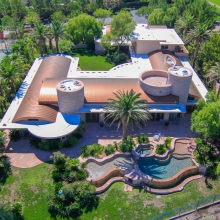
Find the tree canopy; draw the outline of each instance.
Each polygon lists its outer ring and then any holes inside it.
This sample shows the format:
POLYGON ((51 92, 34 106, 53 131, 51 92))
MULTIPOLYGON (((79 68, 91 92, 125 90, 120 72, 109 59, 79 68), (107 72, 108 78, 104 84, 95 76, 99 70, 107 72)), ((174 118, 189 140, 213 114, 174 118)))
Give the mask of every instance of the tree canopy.
POLYGON ((76 44, 83 43, 88 44, 94 41, 94 37, 101 37, 102 33, 102 29, 101 25, 97 22, 95 18, 90 16, 90 15, 83 13, 85 14, 81 14, 78 16, 69 20, 66 29, 68 34, 71 35, 73 43, 76 44))
POLYGON ((128 40, 130 39, 130 36, 133 31, 135 28, 136 24, 133 20, 130 13, 124 10, 121 10, 117 15, 113 16, 113 18, 111 22, 111 31, 105 35, 103 37, 102 41, 102 45, 105 46, 111 45, 111 42, 115 42, 114 43, 117 47, 119 52, 120 47, 128 40))
POLYGON ((220 135, 220 107, 219 109, 220 103, 220 98, 216 98, 215 92, 211 92, 207 98, 206 102, 203 100, 199 100, 196 110, 192 113, 191 123, 191 129, 197 133, 202 135, 206 138, 211 138, 215 139, 219 137, 220 135))

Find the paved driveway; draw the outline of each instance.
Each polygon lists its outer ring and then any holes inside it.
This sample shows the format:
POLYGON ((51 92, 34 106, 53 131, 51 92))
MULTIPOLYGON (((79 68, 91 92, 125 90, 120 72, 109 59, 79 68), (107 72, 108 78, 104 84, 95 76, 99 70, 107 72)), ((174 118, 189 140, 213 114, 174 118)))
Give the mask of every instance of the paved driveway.
MULTIPOLYGON (((10 142, 7 147, 6 151, 6 155, 10 156, 12 165, 17 167, 24 168, 32 167, 50 159, 52 152, 47 152, 30 146, 28 139, 23 139, 17 142, 10 142)), ((86 131, 83 138, 79 141, 77 145, 71 148, 63 149, 62 148, 61 152, 71 157, 79 157, 80 151, 81 146, 85 145, 89 145, 94 143, 98 143, 106 145, 115 141, 119 141, 122 137, 122 129, 117 130, 113 129, 108 130, 104 127, 100 127, 98 123, 88 123, 86 127, 86 131)), ((178 125, 170 123, 169 126, 160 125, 158 121, 149 121, 146 127, 141 130, 135 127, 134 131, 129 132, 135 136, 142 134, 146 134, 152 141, 155 133, 161 132, 164 137, 168 136, 177 137, 194 137, 196 134, 190 131, 190 114, 186 114, 180 121, 178 125)))

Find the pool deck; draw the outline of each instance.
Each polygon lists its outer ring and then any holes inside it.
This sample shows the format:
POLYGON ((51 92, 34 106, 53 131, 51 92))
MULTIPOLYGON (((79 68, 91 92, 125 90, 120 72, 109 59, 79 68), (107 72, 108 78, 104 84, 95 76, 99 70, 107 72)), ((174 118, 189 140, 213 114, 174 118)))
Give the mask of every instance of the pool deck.
MULTIPOLYGON (((29 140, 26 138, 16 142, 9 142, 8 138, 7 141, 8 141, 5 154, 9 156, 11 160, 11 164, 16 167, 25 168, 29 168, 37 165, 46 161, 49 161, 52 154, 52 152, 48 152, 29 146, 29 140)), ((115 141, 120 141, 122 137, 122 128, 118 131, 113 129, 109 130, 106 130, 105 127, 100 127, 98 123, 87 123, 86 127, 86 131, 83 138, 72 148, 61 149, 60 151, 65 154, 71 157, 79 157, 81 152, 80 147, 84 145, 89 145, 95 143, 99 143, 103 145, 106 145, 115 141)), ((190 120, 191 114, 187 114, 179 120, 179 124, 174 124, 172 123, 168 126, 160 125, 158 121, 149 121, 146 127, 145 126, 142 130, 136 129, 133 131, 129 131, 130 134, 137 136, 141 134, 145 134, 149 137, 150 141, 153 141, 153 137, 156 132, 161 132, 164 137, 169 136, 178 138, 189 137, 195 137, 195 133, 190 130, 190 120)), ((161 139, 157 144, 163 143, 165 139, 161 139)), ((7 133, 9 131, 4 131, 7 133)))

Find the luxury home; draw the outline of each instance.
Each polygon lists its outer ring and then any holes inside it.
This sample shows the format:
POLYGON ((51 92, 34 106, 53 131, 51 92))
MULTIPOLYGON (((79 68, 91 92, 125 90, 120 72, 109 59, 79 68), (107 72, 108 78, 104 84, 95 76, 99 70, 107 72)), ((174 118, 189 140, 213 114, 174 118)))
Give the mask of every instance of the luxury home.
MULTIPOLYGON (((193 110, 195 103, 201 98, 205 98, 207 90, 187 60, 188 52, 183 42, 174 29, 168 29, 163 26, 149 26, 140 24, 136 26, 135 31, 130 35, 129 47, 131 58, 131 62, 114 67, 108 71, 81 71, 78 67, 78 58, 65 55, 52 55, 36 59, 29 72, 24 80, 0 124, 1 129, 14 129, 19 128, 24 129, 28 129, 33 135, 44 138, 64 138, 76 129, 82 119, 87 122, 103 122, 105 114, 103 108, 108 102, 108 98, 114 98, 113 92, 120 90, 129 91, 132 89, 138 93, 141 93, 141 99, 145 99, 148 103, 153 120, 158 120, 163 122, 174 120, 193 110)), ((104 49, 100 46, 100 39, 96 39, 95 44, 97 52, 103 52, 104 49)), ((104 34, 110 30, 108 26, 103 29, 104 34)))

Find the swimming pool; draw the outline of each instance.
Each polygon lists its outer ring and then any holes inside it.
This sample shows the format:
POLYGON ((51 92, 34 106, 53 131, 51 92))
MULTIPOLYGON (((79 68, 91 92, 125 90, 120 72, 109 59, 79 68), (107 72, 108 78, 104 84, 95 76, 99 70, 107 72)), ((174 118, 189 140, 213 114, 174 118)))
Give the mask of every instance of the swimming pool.
POLYGON ((87 169, 89 172, 92 179, 96 179, 99 178, 111 169, 113 168, 117 168, 118 167, 124 169, 130 169, 133 167, 134 161, 132 157, 130 156, 125 157, 121 156, 120 156, 102 165, 94 162, 89 162, 87 165, 87 169))
POLYGON ((190 157, 186 158, 177 158, 173 156, 170 156, 170 158, 166 160, 159 160, 152 158, 140 158, 138 161, 138 165, 140 170, 144 173, 156 179, 164 179, 169 178, 173 176, 183 169, 194 165, 194 164, 191 158, 190 157))

